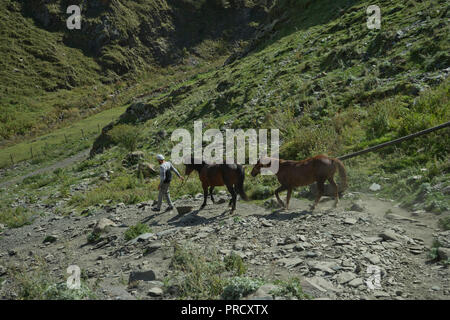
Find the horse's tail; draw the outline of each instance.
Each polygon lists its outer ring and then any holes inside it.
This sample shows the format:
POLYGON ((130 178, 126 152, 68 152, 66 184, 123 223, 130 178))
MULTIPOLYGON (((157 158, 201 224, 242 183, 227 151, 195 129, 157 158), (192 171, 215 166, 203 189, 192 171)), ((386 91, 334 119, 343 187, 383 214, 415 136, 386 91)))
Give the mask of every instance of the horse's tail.
POLYGON ((338 170, 341 181, 340 186, 342 189, 338 191, 342 191, 344 190, 348 187, 346 170, 342 162, 338 159, 333 159, 333 161, 335 164, 335 165, 338 170))
POLYGON ((242 166, 238 166, 239 177, 238 178, 238 182, 236 186, 236 190, 239 194, 242 199, 246 201, 249 201, 249 199, 244 190, 245 171, 245 168, 242 166))

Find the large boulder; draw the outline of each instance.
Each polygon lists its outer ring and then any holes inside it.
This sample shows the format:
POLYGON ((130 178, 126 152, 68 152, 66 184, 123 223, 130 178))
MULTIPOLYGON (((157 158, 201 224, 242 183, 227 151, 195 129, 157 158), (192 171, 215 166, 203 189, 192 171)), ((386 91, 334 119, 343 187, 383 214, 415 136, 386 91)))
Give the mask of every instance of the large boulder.
POLYGON ((98 234, 103 233, 105 233, 109 231, 110 227, 115 227, 116 225, 114 222, 106 218, 101 218, 100 220, 96 222, 93 232, 98 234))

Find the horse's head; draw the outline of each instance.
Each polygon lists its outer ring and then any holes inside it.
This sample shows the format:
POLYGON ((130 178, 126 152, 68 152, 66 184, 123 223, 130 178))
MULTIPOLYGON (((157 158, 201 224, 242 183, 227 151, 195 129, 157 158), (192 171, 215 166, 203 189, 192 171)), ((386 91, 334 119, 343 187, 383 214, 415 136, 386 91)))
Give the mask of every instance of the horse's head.
POLYGON ((185 176, 189 176, 192 172, 194 169, 194 165, 192 164, 185 164, 185 176))
POLYGON ((259 174, 260 174, 260 170, 262 165, 261 164, 259 160, 254 166, 251 172, 251 174, 254 178, 255 177, 259 174))
POLYGON ((270 166, 270 162, 267 164, 263 164, 260 159, 255 165, 252 170, 251 173, 252 176, 255 177, 261 172, 261 168, 264 168, 270 166))
MULTIPOLYGON (((254 177, 261 173, 261 168, 267 168, 271 168, 272 164, 273 161, 277 159, 273 158, 266 157, 264 158, 258 160, 258 161, 253 168, 251 172, 251 175, 254 177)), ((270 170, 272 169, 268 169, 270 170)))
POLYGON ((194 157, 189 158, 191 159, 187 159, 190 161, 186 161, 184 162, 185 166, 185 175, 188 176, 193 172, 191 171, 197 170, 201 170, 202 165, 203 167, 203 162, 199 165, 200 164, 195 164, 195 160, 194 157))

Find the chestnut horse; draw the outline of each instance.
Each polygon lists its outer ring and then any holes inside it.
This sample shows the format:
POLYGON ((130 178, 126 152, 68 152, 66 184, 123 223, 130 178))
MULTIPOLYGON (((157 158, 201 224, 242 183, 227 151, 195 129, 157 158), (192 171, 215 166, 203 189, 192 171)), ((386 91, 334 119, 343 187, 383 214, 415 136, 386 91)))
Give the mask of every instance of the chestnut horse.
POLYGON ((232 197, 229 203, 230 206, 232 206, 231 213, 235 212, 236 204, 237 192, 243 200, 248 201, 248 198, 244 191, 244 187, 245 171, 242 165, 232 164, 215 164, 209 165, 202 161, 202 164, 195 164, 193 159, 191 159, 191 164, 185 164, 186 168, 185 173, 186 177, 194 170, 198 172, 200 181, 202 182, 202 186, 204 193, 204 201, 201 207, 201 209, 205 207, 207 203, 208 189, 213 203, 215 203, 213 196, 214 187, 227 185, 226 186, 232 197))
POLYGON ((337 169, 342 182, 342 188, 345 189, 347 182, 346 171, 341 161, 337 159, 328 157, 324 155, 319 155, 315 157, 300 161, 286 160, 271 158, 268 159, 268 163, 263 165, 260 161, 255 165, 251 173, 253 177, 259 174, 262 167, 270 167, 272 161, 279 161, 279 169, 276 175, 281 185, 275 192, 277 200, 282 207, 288 208, 291 195, 293 189, 300 186, 305 186, 317 182, 318 188, 318 193, 314 204, 311 209, 314 210, 318 203, 324 192, 324 183, 327 179, 332 186, 335 192, 335 202, 334 206, 336 207, 339 201, 338 192, 338 188, 333 178, 337 169), (280 198, 278 193, 287 190, 286 207, 280 198))

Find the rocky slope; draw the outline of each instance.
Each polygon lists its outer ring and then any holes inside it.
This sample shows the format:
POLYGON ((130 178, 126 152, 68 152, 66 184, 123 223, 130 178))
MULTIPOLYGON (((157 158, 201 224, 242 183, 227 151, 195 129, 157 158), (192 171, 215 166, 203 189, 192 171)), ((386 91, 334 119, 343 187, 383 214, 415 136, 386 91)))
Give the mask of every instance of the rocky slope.
MULTIPOLYGON (((441 244, 441 255, 449 253, 449 232, 441 232, 436 227, 437 217, 424 212, 409 213, 399 208, 392 202, 361 194, 347 194, 338 209, 330 209, 332 202, 325 199, 314 214, 306 210, 310 201, 294 199, 292 210, 268 209, 251 203, 239 202, 236 216, 230 216, 225 203, 227 196, 220 191, 218 204, 211 204, 201 211, 194 211, 180 217, 176 212, 152 213, 149 202, 128 206, 123 204, 99 206, 87 216, 72 215, 61 217, 51 215, 37 219, 32 225, 3 231, 0 252, 1 298, 6 299, 23 297, 27 283, 18 275, 17 269, 38 279, 45 269, 55 283, 65 283, 67 266, 78 265, 81 269, 82 278, 98 299, 179 299, 184 279, 189 276, 173 267, 177 247, 189 248, 207 260, 211 257, 212 263, 219 263, 233 252, 242 258, 248 270, 240 276, 261 281, 242 298, 284 299, 293 297, 280 290, 281 282, 298 277, 304 294, 311 298, 348 299, 448 299, 450 294, 450 279, 446 261, 432 262, 429 255, 433 239, 439 238, 441 244), (124 239, 125 230, 139 221, 151 226, 151 231, 129 241, 124 239), (370 276, 366 269, 371 266, 378 266, 381 277, 381 287, 371 290, 366 283, 370 276), (87 243, 88 236, 96 227, 105 230, 96 244, 87 243)), ((176 205, 193 205, 196 209, 201 203, 201 196, 177 200, 176 205)), ((208 298, 219 298, 223 288, 219 295, 208 298)))

